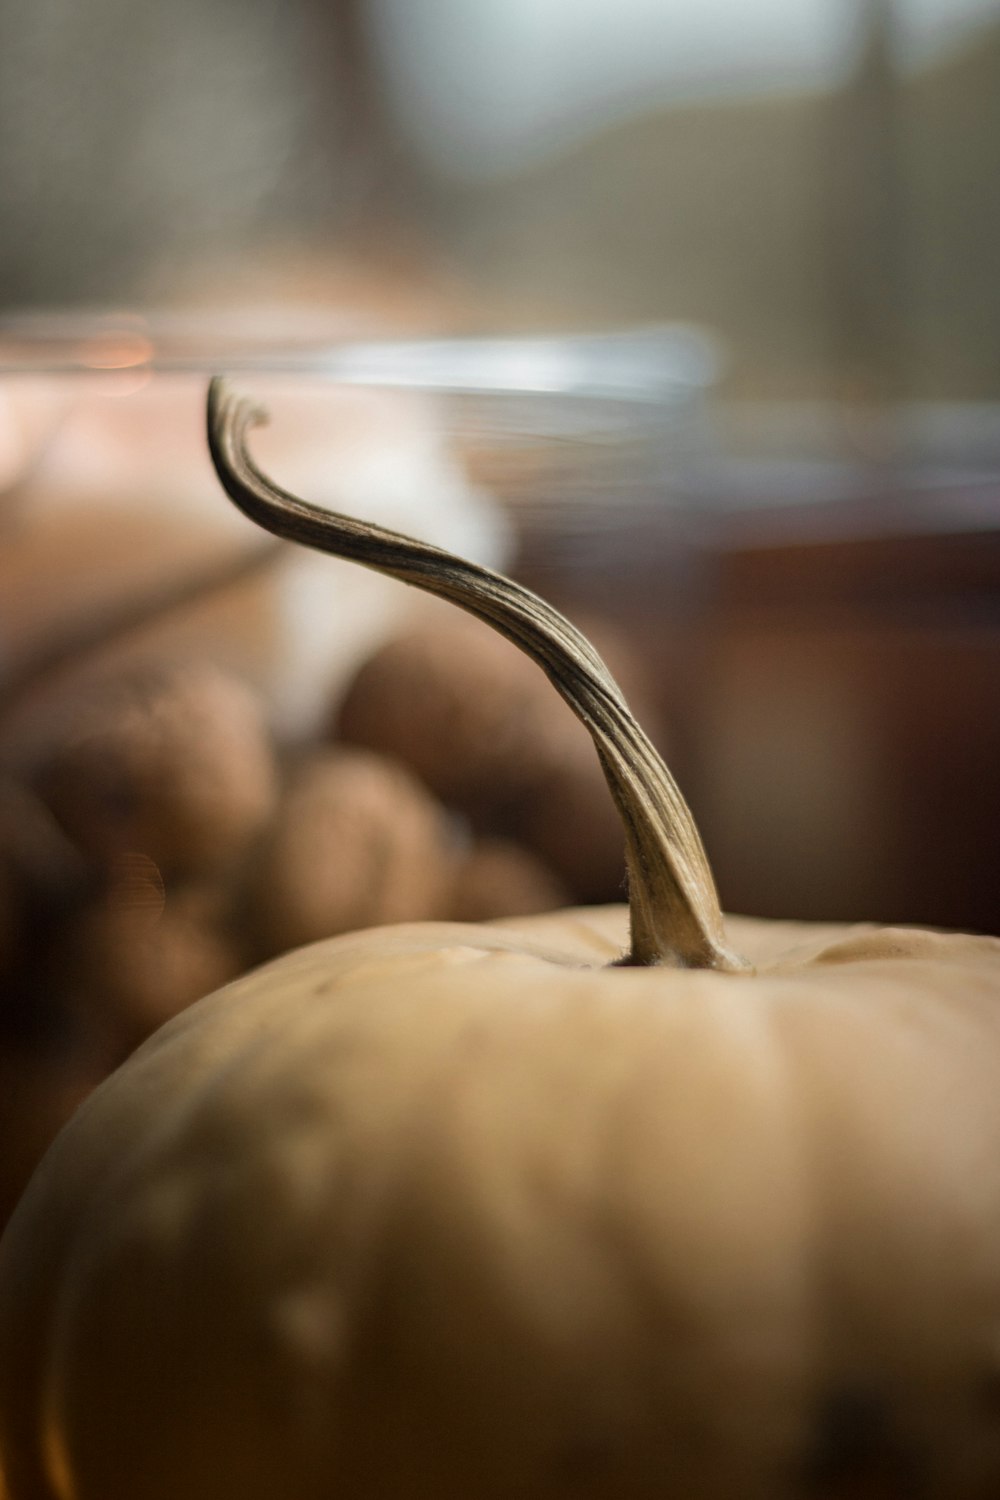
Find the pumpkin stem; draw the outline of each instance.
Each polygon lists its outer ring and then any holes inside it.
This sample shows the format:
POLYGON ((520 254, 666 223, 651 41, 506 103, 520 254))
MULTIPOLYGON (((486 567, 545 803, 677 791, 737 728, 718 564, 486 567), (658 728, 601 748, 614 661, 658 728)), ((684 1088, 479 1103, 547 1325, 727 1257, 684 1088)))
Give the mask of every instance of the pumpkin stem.
POLYGON ((246 516, 279 537, 356 562, 448 600, 492 626, 536 661, 591 735, 625 830, 632 945, 624 963, 738 970, 747 965, 727 947, 712 873, 690 811, 662 759, 633 717, 616 683, 587 639, 550 605, 516 582, 430 544, 324 509, 280 489, 259 469, 247 451, 247 431, 265 421, 267 413, 216 377, 211 383, 208 402, 208 440, 214 467, 227 494, 246 516))

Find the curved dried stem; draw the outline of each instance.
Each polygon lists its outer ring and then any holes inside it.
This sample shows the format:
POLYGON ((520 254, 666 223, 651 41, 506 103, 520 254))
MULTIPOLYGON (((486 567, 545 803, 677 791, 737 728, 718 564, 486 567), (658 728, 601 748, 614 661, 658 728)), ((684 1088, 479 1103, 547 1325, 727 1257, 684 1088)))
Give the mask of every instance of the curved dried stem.
POLYGON ((624 827, 631 922, 631 947, 624 962, 639 965, 664 964, 722 970, 744 970, 745 962, 727 948, 713 879, 693 818, 667 767, 632 715, 615 681, 587 639, 550 605, 514 581, 435 546, 313 505, 279 488, 255 464, 247 449, 247 432, 267 418, 265 412, 217 378, 211 383, 208 405, 208 436, 213 465, 226 492, 243 513, 276 536, 356 562, 452 602, 495 628, 536 661, 591 735, 624 827))

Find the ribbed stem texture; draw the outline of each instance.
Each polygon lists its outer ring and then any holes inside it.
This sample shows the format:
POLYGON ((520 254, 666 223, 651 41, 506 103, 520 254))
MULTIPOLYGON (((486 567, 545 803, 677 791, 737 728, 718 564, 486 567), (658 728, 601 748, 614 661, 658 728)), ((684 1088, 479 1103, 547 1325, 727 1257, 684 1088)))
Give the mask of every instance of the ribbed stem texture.
POLYGON ((493 627, 537 662, 591 736, 624 827, 632 941, 625 963, 737 970, 747 967, 726 945, 714 881, 692 816, 666 765, 632 715, 617 684, 592 646, 561 614, 529 590, 502 575, 429 544, 311 504, 279 488, 257 466, 248 452, 247 433, 266 419, 266 412, 217 378, 211 382, 208 404, 208 437, 212 459, 223 487, 242 513, 276 536, 358 563, 454 603, 493 627))

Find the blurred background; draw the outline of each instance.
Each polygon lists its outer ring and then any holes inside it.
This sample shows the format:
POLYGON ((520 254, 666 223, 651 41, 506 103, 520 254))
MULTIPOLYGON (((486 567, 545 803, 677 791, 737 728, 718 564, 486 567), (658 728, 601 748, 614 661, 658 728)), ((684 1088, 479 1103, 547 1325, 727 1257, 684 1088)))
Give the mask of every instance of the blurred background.
POLYGON ((731 392, 761 398, 888 396, 965 401, 995 397, 1000 367, 996 265, 1000 10, 993 0, 509 0, 187 0, 170 7, 113 0, 45 0, 5 6, 0 25, 0 301, 6 307, 279 297, 334 291, 334 256, 415 292, 423 279, 472 300, 472 320, 521 329, 682 318, 705 324, 726 341, 731 392))
POLYGON ((622 896, 621 846, 589 748, 536 674, 480 634, 327 561, 295 558, 263 541, 221 503, 201 437, 206 373, 234 368, 275 412, 257 450, 279 479, 317 498, 430 537, 516 573, 591 629, 693 802, 728 908, 762 916, 916 922, 1000 932, 1000 0, 174 0, 15 0, 0 10, 0 1134, 7 1146, 0 1219, 55 1126, 106 1070, 172 1012, 261 958, 346 927, 413 916, 487 917, 622 896))

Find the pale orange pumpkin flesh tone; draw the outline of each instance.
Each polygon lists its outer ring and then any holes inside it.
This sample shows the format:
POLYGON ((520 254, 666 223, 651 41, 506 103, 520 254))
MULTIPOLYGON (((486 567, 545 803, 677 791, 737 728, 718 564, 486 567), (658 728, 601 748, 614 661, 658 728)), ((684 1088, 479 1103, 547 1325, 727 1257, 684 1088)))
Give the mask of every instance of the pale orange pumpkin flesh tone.
MULTIPOLYGON (((658 919, 623 907, 483 925, 415 924, 332 939, 281 958, 201 1002, 158 1032, 85 1104, 43 1161, 0 1247, 0 1460, 10 1500, 775 1500, 796 1496, 984 1500, 1000 1490, 1000 940, 907 930, 718 921, 695 855, 672 828, 663 847, 681 846, 679 947, 636 960, 658 919)), ((631 896, 651 842, 631 828, 631 896)))

